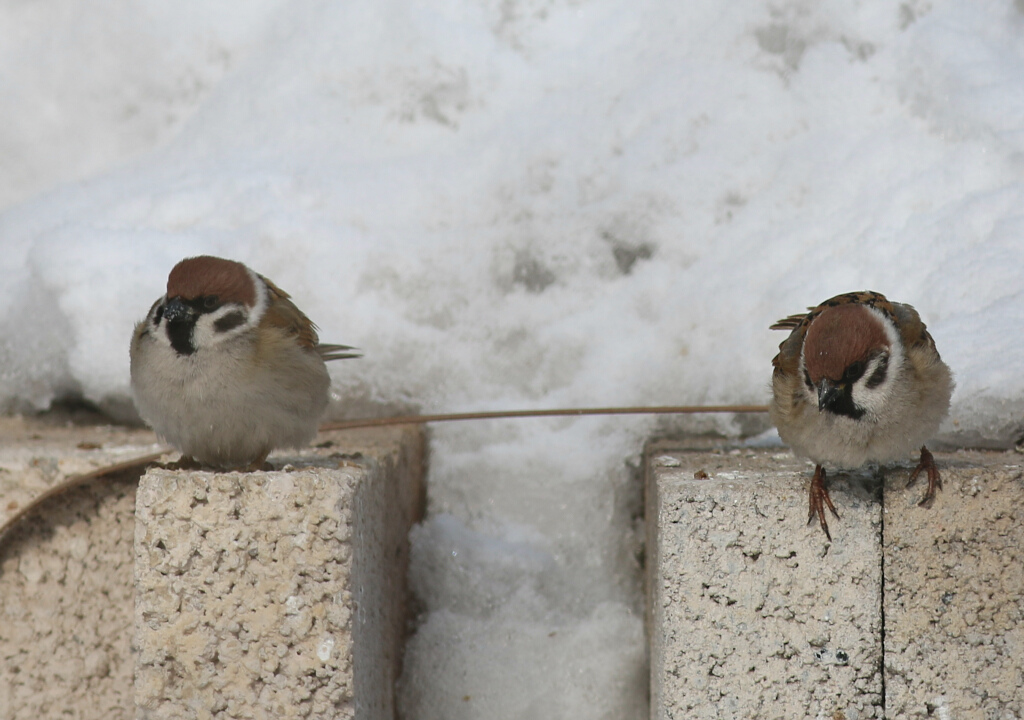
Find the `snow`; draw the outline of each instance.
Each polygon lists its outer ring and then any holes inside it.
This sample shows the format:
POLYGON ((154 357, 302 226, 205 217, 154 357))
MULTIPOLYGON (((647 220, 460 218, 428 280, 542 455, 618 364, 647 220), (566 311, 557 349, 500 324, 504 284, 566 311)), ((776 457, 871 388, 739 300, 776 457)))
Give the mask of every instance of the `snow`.
MULTIPOLYGON (((840 292, 870 288, 918 308, 958 381, 944 441, 1006 447, 1022 436, 1024 317, 1024 2, 1013 0, 879 2, 543 0, 159 3, 142 0, 81 7, 71 0, 0 4, 0 97, 10 110, 0 118, 0 410, 36 410, 63 396, 82 396, 121 418, 129 416, 127 346, 133 323, 145 315, 177 259, 202 252, 240 259, 288 290, 320 327, 323 341, 357 345, 366 357, 332 366, 336 392, 348 414, 536 407, 765 402, 779 333, 766 330, 773 321, 840 292)), ((408 718, 639 717, 646 713, 636 462, 643 438, 668 426, 755 435, 766 428, 750 418, 612 418, 483 421, 434 428, 428 518, 415 532, 412 580, 425 611, 410 645, 400 696, 408 718)))

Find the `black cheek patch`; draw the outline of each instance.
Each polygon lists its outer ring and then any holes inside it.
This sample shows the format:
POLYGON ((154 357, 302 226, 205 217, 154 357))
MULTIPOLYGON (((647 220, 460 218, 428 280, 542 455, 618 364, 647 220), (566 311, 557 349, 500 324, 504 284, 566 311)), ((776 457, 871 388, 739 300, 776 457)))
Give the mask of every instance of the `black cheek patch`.
POLYGON ((878 366, 866 383, 866 387, 870 389, 876 388, 886 380, 888 365, 888 356, 886 356, 881 359, 878 366))
POLYGON ((242 312, 238 311, 228 313, 214 322, 214 328, 217 332, 224 333, 242 325, 246 322, 246 317, 242 312))

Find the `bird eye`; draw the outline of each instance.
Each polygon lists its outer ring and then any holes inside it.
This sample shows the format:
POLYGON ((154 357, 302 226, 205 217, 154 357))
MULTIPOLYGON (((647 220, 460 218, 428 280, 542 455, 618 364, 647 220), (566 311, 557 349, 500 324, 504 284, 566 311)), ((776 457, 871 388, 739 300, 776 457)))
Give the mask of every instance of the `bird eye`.
POLYGON ((218 296, 214 295, 210 295, 203 298, 203 305, 204 309, 209 310, 215 309, 219 304, 219 300, 218 296))
POLYGON ((854 382, 860 378, 863 375, 865 367, 863 361, 855 361, 847 367, 845 374, 847 382, 854 382))

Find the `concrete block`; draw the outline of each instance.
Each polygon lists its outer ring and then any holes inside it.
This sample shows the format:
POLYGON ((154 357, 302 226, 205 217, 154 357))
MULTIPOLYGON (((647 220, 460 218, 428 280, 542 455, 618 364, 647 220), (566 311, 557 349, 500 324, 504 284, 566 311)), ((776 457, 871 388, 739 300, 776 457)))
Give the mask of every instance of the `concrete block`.
POLYGON ((405 587, 408 556, 408 531, 423 513, 423 439, 419 427, 334 435, 338 454, 321 447, 320 457, 305 457, 270 473, 224 473, 152 470, 142 478, 137 499, 135 641, 137 650, 136 697, 139 718, 394 718, 394 681, 398 677, 407 616, 405 587))
POLYGON ((830 493, 843 518, 829 522, 835 542, 829 544, 817 524, 807 525, 807 489, 812 467, 784 451, 682 452, 654 444, 646 455, 647 590, 651 661, 652 718, 842 718, 853 720, 880 716, 883 705, 880 550, 881 514, 876 482, 867 474, 830 480, 830 493))
MULTIPOLYGON (((133 553, 136 472, 98 479, 49 499, 0 539, 0 718, 67 718, 71 720, 126 720, 134 715, 132 639, 133 553)), ((0 418, 0 520, 5 520, 69 476, 153 451, 153 434, 99 425, 80 425, 49 417, 44 419, 0 418)))
POLYGON ((917 508, 924 484, 907 489, 904 472, 886 482, 884 531, 886 710, 890 718, 1024 718, 1024 459, 1017 453, 960 452, 936 456, 944 483, 931 508, 917 508))
POLYGON ((134 482, 104 481, 77 488, 44 509, 44 513, 30 518, 4 538, 0 558, 0 718, 58 718, 126 720, 132 716, 132 681, 133 661, 131 654, 134 482))

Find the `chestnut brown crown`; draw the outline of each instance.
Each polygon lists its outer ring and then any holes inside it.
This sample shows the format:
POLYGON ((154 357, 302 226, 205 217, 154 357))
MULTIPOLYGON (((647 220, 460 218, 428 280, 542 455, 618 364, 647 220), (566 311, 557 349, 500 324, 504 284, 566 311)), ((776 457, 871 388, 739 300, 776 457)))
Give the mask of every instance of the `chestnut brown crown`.
POLYGON ((882 325, 882 320, 863 305, 848 304, 826 308, 810 323, 804 342, 804 364, 812 383, 816 385, 824 379, 839 382, 849 367, 857 362, 865 362, 880 349, 890 347, 890 341, 882 325))
POLYGON ((238 262, 211 256, 198 256, 181 260, 169 273, 167 285, 167 298, 179 297, 185 300, 193 300, 202 296, 216 296, 223 302, 237 302, 252 308, 256 303, 257 297, 251 276, 246 266, 238 262))

